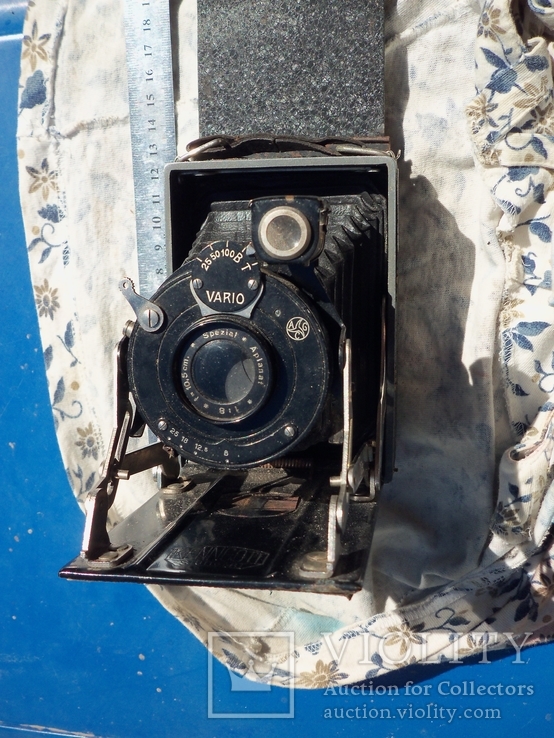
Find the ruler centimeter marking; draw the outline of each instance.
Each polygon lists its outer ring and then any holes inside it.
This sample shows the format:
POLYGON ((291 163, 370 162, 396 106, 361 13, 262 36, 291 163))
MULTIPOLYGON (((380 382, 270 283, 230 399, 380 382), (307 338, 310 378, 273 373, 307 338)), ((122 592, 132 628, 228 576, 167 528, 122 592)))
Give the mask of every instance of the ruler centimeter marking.
POLYGON ((175 111, 174 107, 169 0, 125 0, 125 32, 127 59, 131 138, 132 150, 139 285, 139 293, 149 299, 167 276, 164 205, 164 166, 176 158, 175 111))

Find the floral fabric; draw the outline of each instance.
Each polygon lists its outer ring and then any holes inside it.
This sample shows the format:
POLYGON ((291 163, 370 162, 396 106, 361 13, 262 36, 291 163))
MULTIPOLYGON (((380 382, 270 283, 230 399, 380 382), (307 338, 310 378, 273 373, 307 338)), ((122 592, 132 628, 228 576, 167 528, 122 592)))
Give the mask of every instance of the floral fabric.
MULTIPOLYGON (((206 644, 211 630, 223 633, 211 648, 231 669, 278 684, 317 688, 369 679, 413 662, 449 660, 507 645, 515 648, 553 638, 554 548, 550 534, 554 505, 552 461, 554 438, 554 310, 552 306, 554 113, 552 63, 554 8, 550 0, 533 0, 514 18, 508 0, 488 1, 481 7, 473 1, 398 0, 387 8, 387 128, 394 150, 401 150, 398 358, 398 473, 383 492, 366 588, 349 600, 342 597, 176 587, 151 587, 154 596, 206 644), (294 632, 294 648, 277 633, 294 632)), ((122 7, 119 0, 31 0, 23 36, 18 131, 21 200, 34 290, 56 431, 71 487, 80 503, 94 486, 110 435, 113 415, 113 348, 126 320, 133 317, 116 287, 123 276, 137 276, 122 7)), ((177 101, 179 150, 197 135, 195 75, 195 2, 183 0, 178 14, 180 97, 177 101)), ((120 486, 113 512, 113 523, 141 505, 156 489, 146 473, 120 486)))

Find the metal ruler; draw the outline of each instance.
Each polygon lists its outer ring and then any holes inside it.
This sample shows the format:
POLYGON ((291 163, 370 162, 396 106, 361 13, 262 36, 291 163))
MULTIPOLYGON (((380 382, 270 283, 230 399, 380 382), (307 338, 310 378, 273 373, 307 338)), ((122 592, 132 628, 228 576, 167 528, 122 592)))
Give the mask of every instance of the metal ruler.
POLYGON ((164 205, 164 166, 176 158, 175 117, 169 5, 169 0, 125 0, 125 31, 127 59, 131 137, 132 150, 139 284, 140 295, 149 298, 167 277, 164 205))

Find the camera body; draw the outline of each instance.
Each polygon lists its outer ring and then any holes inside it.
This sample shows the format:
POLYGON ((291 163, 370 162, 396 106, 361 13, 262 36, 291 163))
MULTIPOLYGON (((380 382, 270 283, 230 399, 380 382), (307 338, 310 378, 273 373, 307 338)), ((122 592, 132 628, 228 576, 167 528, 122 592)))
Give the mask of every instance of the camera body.
POLYGON ((353 453, 368 439, 377 439, 378 409, 383 358, 381 349, 387 280, 387 197, 377 171, 366 172, 362 166, 315 166, 314 160, 302 160, 303 167, 289 161, 249 160, 214 169, 201 162, 168 165, 166 210, 169 219, 172 267, 178 267, 152 298, 165 314, 164 322, 156 332, 147 332, 137 323, 131 337, 128 354, 130 387, 142 417, 162 441, 184 457, 212 468, 244 469, 291 454, 328 455, 339 444, 343 429, 342 372, 345 340, 352 344, 353 453))
MULTIPOLYGON (((146 424, 160 441, 150 452, 149 465, 163 461, 161 492, 107 535, 103 508, 97 499, 90 504, 82 555, 62 571, 62 576, 104 578, 351 593, 360 587, 370 545, 378 488, 392 477, 394 462, 394 331, 397 161, 389 153, 357 145, 332 146, 328 155, 318 150, 257 151, 241 157, 179 162, 166 166, 166 223, 169 277, 149 300, 136 295, 129 279, 120 285, 138 316, 120 344, 118 367, 122 399, 120 433, 137 435, 146 424)), ((120 452, 107 489, 112 500, 118 481, 145 467, 148 462, 124 456, 126 443, 116 439, 120 452)))

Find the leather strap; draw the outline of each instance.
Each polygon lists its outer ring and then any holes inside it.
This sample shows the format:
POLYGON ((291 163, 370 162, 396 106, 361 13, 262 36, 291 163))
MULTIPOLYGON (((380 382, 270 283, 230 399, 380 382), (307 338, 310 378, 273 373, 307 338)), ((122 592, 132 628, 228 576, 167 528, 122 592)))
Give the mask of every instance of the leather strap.
POLYGON ((259 157, 264 155, 284 154, 302 156, 302 155, 341 156, 347 154, 354 154, 389 153, 389 140, 387 136, 367 137, 337 137, 322 139, 312 139, 296 136, 272 136, 259 134, 246 136, 207 136, 190 142, 187 146, 187 154, 177 160, 226 159, 248 157, 259 157))

